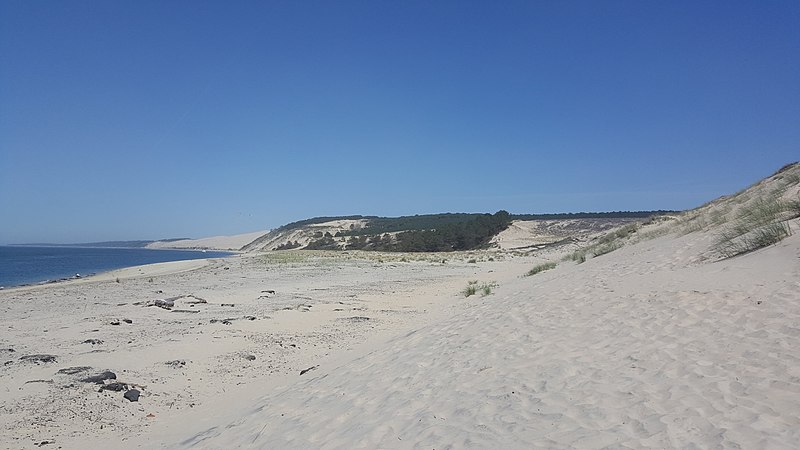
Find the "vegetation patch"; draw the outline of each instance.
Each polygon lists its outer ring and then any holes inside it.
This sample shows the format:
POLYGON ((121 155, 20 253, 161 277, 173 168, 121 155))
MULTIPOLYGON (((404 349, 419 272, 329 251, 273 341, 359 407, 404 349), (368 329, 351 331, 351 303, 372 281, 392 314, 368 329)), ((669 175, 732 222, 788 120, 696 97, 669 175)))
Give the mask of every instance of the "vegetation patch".
POLYGON ((719 236, 715 244, 715 249, 718 253, 727 258, 747 253, 774 244, 791 235, 791 229, 786 221, 800 216, 800 202, 794 201, 787 201, 772 197, 765 199, 757 199, 741 208, 735 219, 719 236))
POLYGON ((530 276, 535 275, 544 271, 554 269, 558 264, 554 262, 548 262, 546 263, 540 264, 534 267, 526 273, 526 276, 530 276))
POLYGON ((469 281, 467 287, 461 292, 465 297, 469 297, 478 293, 480 293, 482 297, 489 296, 492 292, 493 288, 497 286, 496 282, 485 283, 479 284, 479 281, 475 280, 473 281, 469 281))
POLYGON ((566 256, 563 260, 571 260, 580 264, 586 261, 588 256, 597 257, 611 252, 624 246, 624 240, 628 239, 638 231, 642 225, 635 223, 629 224, 602 236, 596 239, 591 245, 577 250, 571 254, 566 256))

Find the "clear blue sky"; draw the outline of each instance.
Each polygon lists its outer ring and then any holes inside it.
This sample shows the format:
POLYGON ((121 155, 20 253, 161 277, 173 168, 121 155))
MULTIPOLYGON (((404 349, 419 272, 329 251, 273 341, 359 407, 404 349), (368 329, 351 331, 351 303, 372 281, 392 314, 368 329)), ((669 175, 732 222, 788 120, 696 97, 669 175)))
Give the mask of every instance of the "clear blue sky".
POLYGON ((0 243, 85 241, 231 234, 266 229, 311 216, 357 214, 390 216, 439 212, 558 212, 689 208, 746 186, 800 156, 800 1, 784 1, 393 1, 321 2, 83 1, 3 0, 0 11, 0 243))

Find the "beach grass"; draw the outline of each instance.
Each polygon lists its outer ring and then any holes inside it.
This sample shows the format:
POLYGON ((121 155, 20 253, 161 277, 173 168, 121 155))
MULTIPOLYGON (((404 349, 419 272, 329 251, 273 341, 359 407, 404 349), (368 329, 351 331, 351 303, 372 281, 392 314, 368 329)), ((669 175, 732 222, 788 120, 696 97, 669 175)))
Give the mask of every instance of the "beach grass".
POLYGON ((530 276, 549 270, 553 269, 557 266, 557 262, 548 262, 535 266, 526 273, 526 276, 530 276))

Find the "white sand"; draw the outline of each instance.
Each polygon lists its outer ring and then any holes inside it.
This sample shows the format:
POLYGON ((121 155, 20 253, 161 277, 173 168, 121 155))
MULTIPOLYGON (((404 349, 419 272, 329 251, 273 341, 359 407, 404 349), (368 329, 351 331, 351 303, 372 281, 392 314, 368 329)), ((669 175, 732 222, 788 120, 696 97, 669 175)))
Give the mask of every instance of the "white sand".
POLYGON ((778 245, 747 256, 711 264, 686 264, 686 254, 701 244, 696 237, 662 238, 621 250, 578 266, 570 265, 500 286, 494 296, 466 301, 460 313, 398 337, 361 358, 341 365, 323 365, 311 376, 268 395, 240 413, 238 418, 189 436, 180 447, 215 448, 603 448, 607 446, 631 448, 796 448, 800 433, 800 239, 797 234, 778 245))

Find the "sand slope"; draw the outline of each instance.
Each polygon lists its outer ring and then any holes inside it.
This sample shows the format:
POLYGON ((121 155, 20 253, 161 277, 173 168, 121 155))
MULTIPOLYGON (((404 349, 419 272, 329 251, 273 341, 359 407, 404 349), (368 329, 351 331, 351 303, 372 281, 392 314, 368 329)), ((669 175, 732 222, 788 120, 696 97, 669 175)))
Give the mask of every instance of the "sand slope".
POLYGON ((235 420, 190 436, 179 445, 185 448, 599 448, 608 446, 670 448, 796 448, 800 435, 800 238, 797 234, 776 246, 742 257, 709 264, 688 264, 684 254, 706 246, 706 236, 691 235, 680 238, 664 237, 622 249, 579 265, 569 265, 499 287, 496 294, 470 303, 462 313, 399 337, 369 355, 338 367, 328 367, 286 389, 267 396, 235 420))
POLYGON ((191 239, 172 241, 158 241, 147 245, 147 248, 162 248, 185 249, 231 250, 236 251, 269 232, 267 231, 259 231, 255 232, 229 236, 219 236, 196 239, 191 239))

